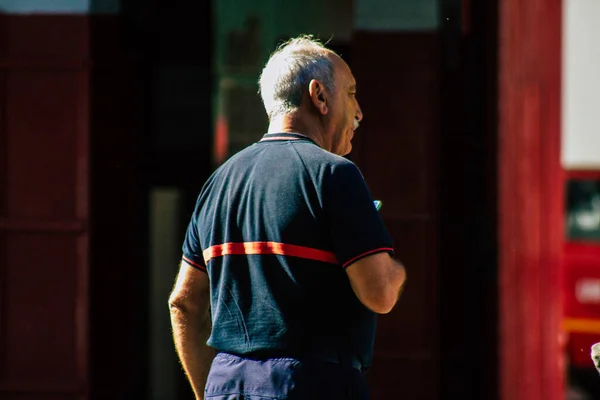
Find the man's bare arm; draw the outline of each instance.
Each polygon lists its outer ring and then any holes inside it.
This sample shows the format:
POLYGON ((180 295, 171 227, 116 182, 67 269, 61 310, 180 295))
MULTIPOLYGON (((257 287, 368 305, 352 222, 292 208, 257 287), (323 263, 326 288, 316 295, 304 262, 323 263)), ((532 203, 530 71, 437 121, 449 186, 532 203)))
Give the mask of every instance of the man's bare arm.
POLYGON ((207 274, 192 267, 183 260, 174 289, 169 299, 169 306, 175 346, 180 359, 197 399, 200 400, 204 399, 204 390, 207 377, 214 354, 214 350, 205 344, 211 332, 210 303, 209 278, 207 274))
POLYGON ((397 302, 404 288, 406 279, 406 271, 403 265, 385 252, 381 252, 363 258, 350 265, 346 270, 352 287, 359 300, 368 308, 377 313, 384 314, 389 313, 397 302))

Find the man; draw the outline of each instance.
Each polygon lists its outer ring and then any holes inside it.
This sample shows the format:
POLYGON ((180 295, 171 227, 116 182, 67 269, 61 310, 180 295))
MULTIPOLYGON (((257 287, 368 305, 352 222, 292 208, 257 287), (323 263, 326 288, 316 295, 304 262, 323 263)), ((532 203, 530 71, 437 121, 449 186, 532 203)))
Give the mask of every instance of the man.
POLYGON ((286 43, 273 53, 260 77, 260 91, 270 122, 268 133, 262 139, 232 157, 211 176, 202 189, 186 235, 180 272, 169 302, 176 347, 197 399, 358 399, 369 398, 362 373, 370 366, 377 313, 388 313, 396 303, 406 278, 404 267, 392 258, 392 244, 360 172, 353 163, 342 157, 351 151, 354 132, 363 116, 356 99, 356 82, 347 64, 337 55, 309 37, 302 36, 286 43))

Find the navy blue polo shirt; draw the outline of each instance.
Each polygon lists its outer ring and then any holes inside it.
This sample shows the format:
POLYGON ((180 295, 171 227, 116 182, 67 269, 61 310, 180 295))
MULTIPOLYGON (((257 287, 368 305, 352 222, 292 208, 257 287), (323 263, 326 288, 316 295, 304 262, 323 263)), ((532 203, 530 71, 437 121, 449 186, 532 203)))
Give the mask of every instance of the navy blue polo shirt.
POLYGON ((237 153, 214 172, 201 190, 183 245, 183 258, 191 265, 209 274, 211 295, 212 333, 207 343, 218 350, 242 355, 258 351, 334 351, 358 357, 367 366, 371 362, 377 315, 365 307, 353 292, 345 268, 365 256, 379 252, 393 252, 392 241, 385 228, 361 173, 351 161, 322 149, 306 136, 291 133, 265 134, 262 140, 237 153))

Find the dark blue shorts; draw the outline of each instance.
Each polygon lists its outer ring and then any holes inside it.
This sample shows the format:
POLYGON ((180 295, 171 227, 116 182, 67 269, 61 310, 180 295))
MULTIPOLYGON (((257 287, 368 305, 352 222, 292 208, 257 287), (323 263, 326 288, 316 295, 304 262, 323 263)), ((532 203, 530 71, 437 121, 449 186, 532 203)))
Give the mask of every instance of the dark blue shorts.
POLYGON ((269 399, 286 400, 368 400, 369 396, 364 377, 360 371, 351 367, 318 360, 301 360, 293 358, 250 359, 226 353, 218 353, 213 360, 206 384, 205 395, 205 400, 265 400, 269 399))

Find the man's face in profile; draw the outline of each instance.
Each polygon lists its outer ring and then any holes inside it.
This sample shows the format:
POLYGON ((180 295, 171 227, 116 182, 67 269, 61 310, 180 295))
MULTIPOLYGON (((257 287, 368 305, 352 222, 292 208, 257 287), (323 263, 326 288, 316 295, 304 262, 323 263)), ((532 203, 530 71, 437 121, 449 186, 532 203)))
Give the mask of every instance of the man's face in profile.
POLYGON ((356 97, 357 89, 355 79, 348 66, 341 58, 336 55, 331 56, 334 66, 334 88, 329 97, 330 125, 327 130, 331 136, 332 147, 331 151, 336 154, 342 156, 349 154, 352 149, 352 145, 351 141, 354 136, 354 131, 358 126, 358 122, 362 121, 362 113, 356 97))

